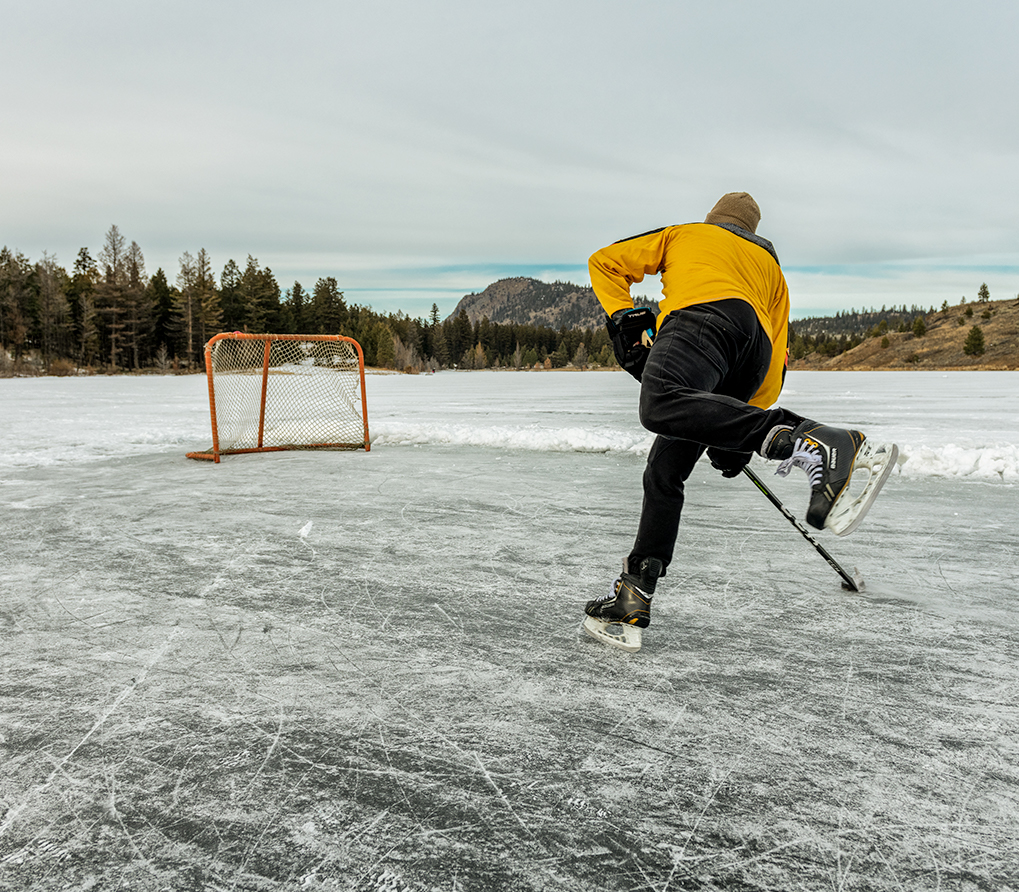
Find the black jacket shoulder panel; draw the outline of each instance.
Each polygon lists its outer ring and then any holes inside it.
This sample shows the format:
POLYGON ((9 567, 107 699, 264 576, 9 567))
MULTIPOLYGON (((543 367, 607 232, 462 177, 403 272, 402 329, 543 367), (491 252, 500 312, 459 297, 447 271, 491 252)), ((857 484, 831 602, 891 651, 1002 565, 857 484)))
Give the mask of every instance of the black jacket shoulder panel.
POLYGON ((664 226, 621 239, 617 240, 614 244, 618 244, 624 242, 651 235, 661 232, 670 227, 668 226, 664 226))
MULTIPOLYGON (((781 266, 777 253, 772 242, 734 224, 724 223, 713 223, 708 225, 715 225, 766 250, 773 258, 777 264, 781 266)), ((663 226, 618 240, 613 244, 618 244, 640 238, 659 233, 672 226, 663 226)))
POLYGON ((715 223, 707 225, 714 225, 724 229, 744 239, 765 249, 773 257, 777 264, 781 265, 775 249, 771 242, 734 224, 724 223, 715 223))

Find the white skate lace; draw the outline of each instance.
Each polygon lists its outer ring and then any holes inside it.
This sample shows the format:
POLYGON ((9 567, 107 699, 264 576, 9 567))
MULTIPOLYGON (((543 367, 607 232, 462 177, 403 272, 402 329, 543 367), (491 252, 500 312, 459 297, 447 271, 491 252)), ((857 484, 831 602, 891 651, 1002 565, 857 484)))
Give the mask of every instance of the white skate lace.
POLYGON ((610 600, 615 597, 622 580, 620 576, 610 584, 610 588, 608 592, 596 598, 594 602, 601 603, 610 600))
POLYGON ((805 441, 801 438, 797 438, 794 445, 793 453, 789 458, 782 461, 776 470, 776 475, 786 477, 793 467, 802 468, 808 475, 812 487, 821 484, 823 473, 823 461, 820 449, 811 443, 805 441))

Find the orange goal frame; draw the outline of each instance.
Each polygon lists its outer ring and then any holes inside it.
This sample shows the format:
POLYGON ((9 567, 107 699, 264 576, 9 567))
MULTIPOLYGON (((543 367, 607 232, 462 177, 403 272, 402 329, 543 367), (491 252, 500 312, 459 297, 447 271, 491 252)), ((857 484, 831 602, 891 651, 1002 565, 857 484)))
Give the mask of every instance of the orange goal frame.
MULTIPOLYGON (((252 334, 237 332, 226 332, 215 335, 206 343, 204 353, 208 388, 213 444, 211 450, 186 453, 188 459, 209 460, 219 464, 221 455, 318 449, 363 449, 370 452, 370 443, 367 412, 364 357, 360 344, 354 339, 338 335, 308 335, 252 334), (266 400, 271 366, 270 361, 273 343, 289 341, 347 343, 356 351, 360 394, 360 422, 363 429, 363 439, 353 442, 321 442, 272 445, 264 445, 266 410, 266 400), (264 342, 262 363, 257 445, 240 448, 221 449, 217 416, 214 361, 213 354, 216 344, 225 340, 264 342)), ((257 366, 252 366, 252 372, 257 374, 257 366)))

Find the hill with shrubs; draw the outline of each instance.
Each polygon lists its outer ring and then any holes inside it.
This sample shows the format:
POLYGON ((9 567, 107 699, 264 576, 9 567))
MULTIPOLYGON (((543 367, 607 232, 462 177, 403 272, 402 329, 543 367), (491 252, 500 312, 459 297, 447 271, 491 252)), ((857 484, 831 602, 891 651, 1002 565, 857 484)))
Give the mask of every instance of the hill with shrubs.
POLYGON ((992 300, 983 285, 976 301, 966 301, 954 306, 943 304, 940 310, 895 310, 869 311, 865 314, 840 314, 828 320, 818 318, 792 322, 790 334, 790 369, 858 370, 907 369, 947 370, 962 369, 1019 369, 1019 296, 1003 300, 992 300))

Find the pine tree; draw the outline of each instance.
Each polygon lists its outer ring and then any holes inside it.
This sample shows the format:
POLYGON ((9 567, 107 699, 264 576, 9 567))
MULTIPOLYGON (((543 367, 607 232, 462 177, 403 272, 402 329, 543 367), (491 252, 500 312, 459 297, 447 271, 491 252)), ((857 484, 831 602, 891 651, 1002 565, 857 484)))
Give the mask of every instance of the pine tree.
POLYGON ((985 303, 989 301, 990 297, 989 289, 986 283, 982 283, 978 291, 978 302, 985 303))
POLYGON ((202 247, 195 259, 195 290, 197 303, 199 346, 204 348, 204 344, 221 328, 222 315, 217 287, 208 252, 202 247))
POLYGON ((95 287, 99 279, 98 269, 87 248, 81 248, 75 262, 73 275, 68 290, 71 301, 76 333, 76 346, 78 366, 88 367, 98 352, 99 338, 97 326, 97 311, 95 305, 95 287))
POLYGON ((136 370, 140 368, 140 356, 143 344, 147 339, 152 326, 152 307, 147 290, 147 279, 143 254, 137 242, 133 241, 127 250, 126 262, 127 284, 125 295, 124 338, 125 349, 131 351, 132 367, 136 370))
POLYGON ((48 372, 54 359, 67 353, 67 342, 70 325, 70 311, 65 289, 67 278, 66 272, 58 266, 54 256, 44 252, 41 261, 36 264, 35 269, 38 288, 38 315, 41 347, 44 365, 48 372))
POLYGON ((246 267, 240 277, 237 292, 244 322, 243 330, 252 333, 266 333, 279 310, 279 288, 270 269, 262 270, 256 258, 248 255, 246 267))
POLYGON ((345 302, 343 292, 339 290, 337 281, 333 276, 317 279, 308 311, 307 320, 310 333, 335 335, 345 334, 349 318, 348 309, 345 302))
POLYGON ((283 307, 281 301, 281 290, 271 268, 267 266, 261 271, 260 280, 260 294, 265 314, 264 331, 276 333, 292 333, 288 328, 284 316, 283 307))
POLYGON ((161 349, 166 356, 173 352, 175 327, 174 322, 174 305, 172 292, 163 270, 159 268, 150 280, 147 289, 147 302, 152 314, 151 327, 151 337, 157 354, 161 349))
POLYGON ((472 349, 473 337, 473 330, 465 309, 461 309, 455 318, 443 324, 446 331, 446 339, 450 357, 460 359, 468 350, 472 349))
POLYGON ((985 341, 983 333, 979 326, 973 326, 970 330, 965 342, 963 350, 966 355, 971 356, 979 356, 984 354, 985 350, 985 341))
POLYGON ((912 327, 912 332, 916 338, 925 337, 927 330, 923 316, 917 316, 912 327))
POLYGON ((290 290, 287 302, 290 308, 292 322, 294 329, 294 333, 304 333, 306 329, 305 317, 306 313, 307 294, 299 281, 295 281, 293 288, 290 290))
MULTIPOLYGON (((24 343, 27 333, 23 310, 23 289, 28 277, 28 260, 4 246, 0 254, 0 350, 5 351, 13 347, 16 354, 24 343)), ((0 359, 6 361, 6 357, 0 354, 0 359)))
POLYGON ((443 324, 439 323, 435 323, 430 330, 430 337, 431 355, 436 364, 441 368, 446 368, 449 364, 449 351, 443 324))
POLYGON ((395 351, 393 334, 389 326, 380 320, 372 328, 368 341, 368 345, 372 355, 371 364, 382 368, 393 368, 395 361, 395 351))
POLYGON ((242 273, 235 261, 231 258, 225 265, 220 277, 220 303, 223 319, 222 324, 226 330, 237 331, 244 331, 244 309, 240 299, 239 291, 242 273))

